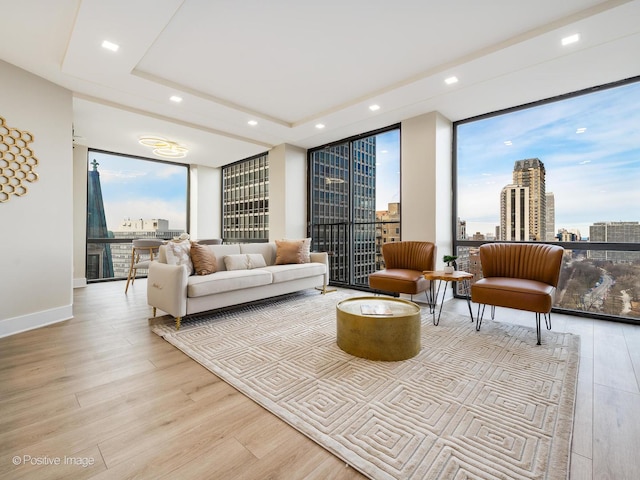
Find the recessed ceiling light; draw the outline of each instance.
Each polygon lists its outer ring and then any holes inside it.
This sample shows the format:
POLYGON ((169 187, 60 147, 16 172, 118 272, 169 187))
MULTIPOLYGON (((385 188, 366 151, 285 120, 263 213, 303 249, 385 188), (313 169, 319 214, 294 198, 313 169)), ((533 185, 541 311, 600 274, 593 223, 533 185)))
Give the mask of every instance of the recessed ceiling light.
POLYGON ((578 128, 576 131, 577 134, 581 134, 585 132, 586 131, 586 127, 580 127, 582 128, 578 128))
POLYGON ((326 128, 325 127, 325 125, 321 123, 319 123, 315 125, 315 128, 320 129, 326 128))
POLYGON ((369 108, 372 111, 376 111, 380 109, 380 106, 376 104, 372 104, 374 105, 370 105, 369 108))
POLYGON ((562 45, 565 46, 574 43, 578 42, 580 38, 580 34, 574 34, 569 36, 565 37, 561 40, 562 45))
POLYGON ((182 97, 175 95, 174 95, 170 97, 170 99, 172 102, 179 103, 183 100, 182 97))
POLYGON ((119 47, 120 46, 116 44, 106 40, 102 42, 102 47, 106 49, 110 50, 114 52, 118 51, 119 47))
POLYGON ((504 143, 506 146, 510 146, 512 145, 512 141, 504 141, 504 143))
POLYGON ((249 120, 248 123, 251 126, 255 126, 259 123, 255 120, 249 120))
POLYGON ((458 78, 454 76, 452 76, 445 79, 445 83, 448 85, 454 84, 458 82, 458 78))

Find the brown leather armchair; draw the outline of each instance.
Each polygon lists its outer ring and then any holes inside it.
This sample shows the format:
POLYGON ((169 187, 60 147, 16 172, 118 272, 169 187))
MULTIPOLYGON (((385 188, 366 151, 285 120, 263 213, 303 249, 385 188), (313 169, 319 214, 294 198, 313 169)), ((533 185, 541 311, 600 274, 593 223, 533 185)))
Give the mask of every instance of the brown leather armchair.
POLYGON ((559 246, 544 244, 502 243, 490 243, 481 245, 479 252, 483 275, 482 279, 474 283, 471 288, 471 300, 479 304, 475 330, 480 330, 485 306, 491 304, 491 319, 495 317, 495 306, 536 312, 537 344, 541 345, 541 314, 544 314, 547 330, 551 329, 551 311, 560 274, 564 249, 559 246))
POLYGON ((384 292, 408 294, 412 296, 425 291, 429 288, 430 282, 424 278, 423 271, 434 270, 436 247, 433 242, 413 241, 390 242, 382 245, 382 253, 386 269, 369 274, 369 285, 372 289, 384 292))

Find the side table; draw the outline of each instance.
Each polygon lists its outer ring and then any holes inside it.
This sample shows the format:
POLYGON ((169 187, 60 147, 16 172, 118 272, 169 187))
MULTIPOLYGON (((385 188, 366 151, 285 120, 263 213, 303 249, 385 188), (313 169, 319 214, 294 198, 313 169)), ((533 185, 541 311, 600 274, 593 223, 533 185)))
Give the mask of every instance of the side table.
POLYGON ((424 271, 423 274, 425 279, 430 280, 431 298, 433 302, 432 308, 433 316, 433 324, 437 326, 439 323, 442 308, 446 294, 446 285, 450 282, 461 282, 465 293, 471 319, 473 323, 473 317, 470 299, 471 280, 473 279, 473 274, 462 271, 455 271, 452 273, 447 273, 443 271, 424 271), (443 282, 445 285, 439 309, 438 308, 438 298, 443 282), (438 283, 438 287, 434 297, 434 283, 437 279, 438 283), (439 311, 436 319, 436 310, 439 311))

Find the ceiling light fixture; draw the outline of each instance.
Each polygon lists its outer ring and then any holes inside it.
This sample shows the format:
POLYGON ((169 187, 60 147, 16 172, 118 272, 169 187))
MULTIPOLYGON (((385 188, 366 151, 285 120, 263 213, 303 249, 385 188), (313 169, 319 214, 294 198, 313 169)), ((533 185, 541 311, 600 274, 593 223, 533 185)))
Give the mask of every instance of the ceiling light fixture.
POLYGON ((448 85, 450 85, 454 84, 458 82, 458 78, 454 76, 452 76, 445 79, 445 83, 448 85))
POLYGON ((116 44, 106 40, 105 39, 102 43, 102 47, 106 49, 110 50, 114 52, 117 52, 119 48, 119 45, 116 44))
POLYGON ((577 134, 581 134, 585 132, 586 131, 586 127, 580 127, 582 128, 578 128, 576 131, 577 134))
POLYGON ((370 105, 369 108, 372 111, 376 111, 380 109, 380 106, 376 104, 372 104, 374 105, 370 105))
POLYGON ((259 123, 255 120, 249 120, 248 123, 251 126, 255 126, 259 123))
POLYGON ((175 95, 174 95, 170 97, 170 101, 177 103, 179 103, 183 100, 182 97, 175 95))
POLYGON ((580 38, 580 34, 575 34, 565 37, 561 40, 562 45, 564 46, 578 42, 580 38))
POLYGON ((512 141, 504 141, 504 143, 506 146, 510 146, 512 145, 512 141))
POLYGON ((176 142, 170 141, 160 137, 149 136, 139 137, 139 143, 152 148, 152 152, 159 157, 175 159, 176 158, 185 158, 188 152, 187 147, 176 142))
POLYGON ((325 125, 321 123, 319 123, 315 125, 315 128, 320 129, 326 128, 325 127, 325 125))

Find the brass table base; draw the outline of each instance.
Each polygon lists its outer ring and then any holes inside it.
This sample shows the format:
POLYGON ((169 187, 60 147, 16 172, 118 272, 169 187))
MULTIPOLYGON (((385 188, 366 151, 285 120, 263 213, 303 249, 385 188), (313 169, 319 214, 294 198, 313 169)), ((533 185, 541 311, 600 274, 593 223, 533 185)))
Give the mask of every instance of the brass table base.
POLYGON ((421 346, 421 326, 420 307, 414 303, 402 299, 373 297, 359 297, 344 300, 338 303, 336 308, 337 330, 337 345, 344 351, 352 355, 372 360, 393 361, 405 360, 413 357, 419 353, 421 346), (364 314, 367 308, 388 309, 388 315, 364 314))

